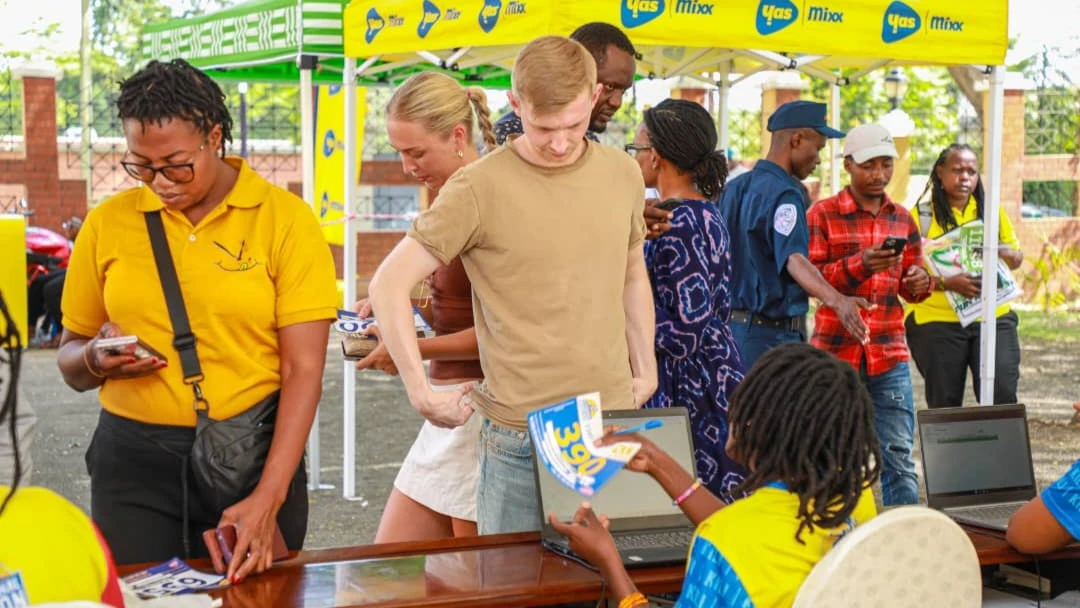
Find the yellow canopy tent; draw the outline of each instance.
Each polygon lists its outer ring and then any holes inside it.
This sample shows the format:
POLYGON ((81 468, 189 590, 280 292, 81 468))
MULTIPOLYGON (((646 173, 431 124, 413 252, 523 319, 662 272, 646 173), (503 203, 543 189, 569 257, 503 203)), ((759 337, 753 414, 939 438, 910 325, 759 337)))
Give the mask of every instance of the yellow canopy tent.
MULTIPOLYGON (((839 86, 887 65, 973 65, 990 76, 990 109, 985 126, 989 143, 983 163, 988 195, 984 254, 992 261, 997 250, 1003 95, 1003 64, 1007 47, 1008 0, 838 0, 801 2, 776 0, 353 0, 345 9, 345 83, 368 82, 398 83, 416 71, 438 69, 472 84, 509 87, 509 72, 517 52, 526 42, 545 34, 567 35, 583 23, 601 21, 617 25, 627 32, 640 54, 637 76, 645 78, 694 77, 720 88, 721 113, 718 119, 721 149, 727 146, 727 90, 742 78, 762 70, 798 70, 832 84, 832 124, 839 123, 839 86), (833 71, 841 67, 860 69, 846 80, 833 71)), ((981 371, 983 403, 993 403, 996 280, 993 271, 983 274, 984 304, 981 371)), ((354 391, 351 371, 345 373, 345 496, 353 492, 354 391)), ((355 239, 346 238, 346 277, 355 276, 355 239)), ((346 200, 355 198, 356 176, 346 174, 346 200)), ((355 127, 346 116, 346 141, 355 141, 355 127)), ((346 298, 355 297, 353 281, 346 281, 346 298)), ((836 166, 832 177, 834 188, 840 181, 836 166)), ((347 159, 346 168, 355 167, 355 162, 347 159)))

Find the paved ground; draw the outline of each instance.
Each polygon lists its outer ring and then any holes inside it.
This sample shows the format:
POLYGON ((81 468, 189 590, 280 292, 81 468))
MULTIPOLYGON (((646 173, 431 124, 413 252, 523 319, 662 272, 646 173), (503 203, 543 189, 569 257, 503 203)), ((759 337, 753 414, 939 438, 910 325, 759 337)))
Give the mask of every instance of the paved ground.
MULTIPOLYGON (((350 502, 342 498, 342 364, 337 344, 329 345, 320 420, 322 480, 334 485, 334 489, 313 492, 307 547, 314 548, 370 543, 395 474, 422 421, 408 404, 399 381, 371 371, 357 374, 357 493, 363 499, 350 502)), ((22 392, 39 417, 32 451, 34 460, 33 483, 54 489, 87 510, 89 505, 89 484, 82 459, 98 414, 94 393, 77 394, 64 384, 55 365, 55 351, 29 351, 24 358, 22 392)), ((1062 345, 1027 339, 1025 343, 1020 394, 1029 407, 1036 472, 1041 487, 1059 476, 1080 454, 1080 428, 1068 424, 1072 414, 1071 403, 1080 398, 1080 349, 1076 343, 1062 345)), ((916 402, 922 402, 921 379, 914 373, 916 402)))

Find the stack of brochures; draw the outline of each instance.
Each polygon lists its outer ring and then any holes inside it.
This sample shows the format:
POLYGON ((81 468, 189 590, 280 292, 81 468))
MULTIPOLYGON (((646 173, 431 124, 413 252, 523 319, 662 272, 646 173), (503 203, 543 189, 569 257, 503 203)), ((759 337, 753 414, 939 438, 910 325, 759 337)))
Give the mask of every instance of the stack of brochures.
MULTIPOLYGON (((374 317, 361 318, 354 312, 343 310, 338 310, 334 329, 341 335, 343 355, 347 359, 362 359, 372 352, 378 344, 378 340, 373 336, 369 336, 364 333, 370 326, 378 326, 374 317)), ((413 318, 418 337, 425 337, 433 331, 418 309, 413 306, 413 318)))
POLYGON ((637 442, 620 442, 605 446, 597 446, 595 441, 603 435, 603 426, 600 393, 589 393, 531 412, 528 416, 528 426, 539 460, 554 477, 567 487, 584 496, 592 496, 629 462, 642 446, 637 442))

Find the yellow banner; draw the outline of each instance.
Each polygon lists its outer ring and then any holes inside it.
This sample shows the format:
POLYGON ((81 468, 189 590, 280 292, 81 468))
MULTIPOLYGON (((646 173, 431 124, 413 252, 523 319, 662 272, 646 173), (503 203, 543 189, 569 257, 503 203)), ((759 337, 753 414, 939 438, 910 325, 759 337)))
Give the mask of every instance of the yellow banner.
POLYGON ((366 96, 364 88, 357 88, 357 142, 344 142, 344 95, 341 85, 324 85, 318 87, 315 121, 316 129, 316 149, 314 165, 316 206, 325 237, 330 244, 344 245, 345 214, 351 212, 345 202, 344 151, 346 145, 355 145, 357 149, 357 176, 360 170, 362 146, 366 112, 366 96))
MULTIPOLYGON (((0 214, 0 259, 9 260, 0 266, 0 290, 9 312, 16 324, 23 347, 28 343, 27 278, 25 261, 26 249, 26 220, 22 215, 10 214, 0 214)), ((4 320, 0 316, 0 335, 5 334, 8 329, 4 320)))
POLYGON ((403 0, 353 1, 345 10, 345 49, 347 56, 365 58, 371 56, 453 48, 519 45, 545 33, 565 35, 585 22, 602 21, 621 26, 637 46, 750 49, 863 59, 889 59, 911 63, 944 64, 967 63, 996 65, 1003 63, 1007 45, 1008 0, 699 0, 524 0, 403 0))

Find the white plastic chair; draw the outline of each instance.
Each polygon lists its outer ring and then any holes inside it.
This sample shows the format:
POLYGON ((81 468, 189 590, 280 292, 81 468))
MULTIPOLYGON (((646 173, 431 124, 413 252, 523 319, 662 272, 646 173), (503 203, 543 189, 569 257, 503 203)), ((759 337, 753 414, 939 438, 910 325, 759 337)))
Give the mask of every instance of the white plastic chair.
POLYGON ((982 582, 977 554, 968 536, 958 524, 940 512, 921 506, 906 506, 889 510, 851 531, 814 567, 798 592, 792 608, 847 607, 901 608, 948 607, 980 607, 982 602, 982 582))

